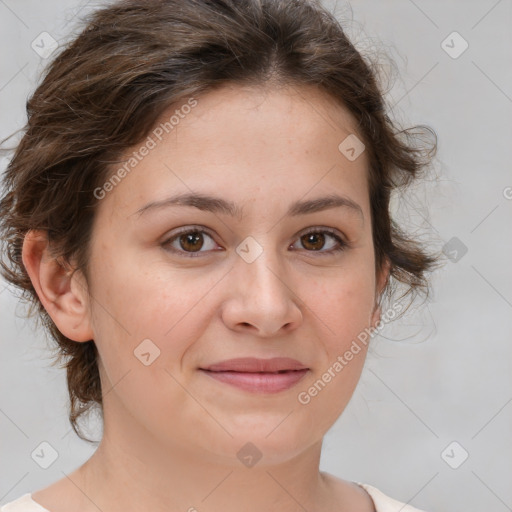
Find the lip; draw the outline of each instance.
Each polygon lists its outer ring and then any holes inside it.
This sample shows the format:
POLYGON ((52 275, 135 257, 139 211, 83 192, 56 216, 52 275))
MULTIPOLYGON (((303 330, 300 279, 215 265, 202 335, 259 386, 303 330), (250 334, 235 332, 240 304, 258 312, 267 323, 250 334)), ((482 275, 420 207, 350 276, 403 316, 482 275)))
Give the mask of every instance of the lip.
POLYGON ((309 369, 299 361, 291 358, 283 357, 279 357, 268 359, 263 359, 251 357, 245 358, 238 358, 222 361, 200 369, 216 372, 230 371, 237 372, 248 372, 252 373, 259 372, 265 372, 270 373, 272 372, 285 371, 309 369))
POLYGON ((307 367, 295 359, 281 357, 269 359, 247 358, 240 358, 228 360, 213 364, 205 368, 199 368, 203 373, 220 382, 254 393, 275 393, 289 389, 299 382, 309 371, 307 367))

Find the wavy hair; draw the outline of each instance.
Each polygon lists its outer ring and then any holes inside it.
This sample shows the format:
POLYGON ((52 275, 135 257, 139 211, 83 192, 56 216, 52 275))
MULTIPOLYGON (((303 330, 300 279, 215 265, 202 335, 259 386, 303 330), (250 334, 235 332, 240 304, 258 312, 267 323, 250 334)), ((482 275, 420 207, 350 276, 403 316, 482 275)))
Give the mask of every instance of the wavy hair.
POLYGON ((39 300, 21 259, 24 235, 31 229, 45 230, 54 256, 66 262, 73 261, 87 281, 90 243, 97 201, 94 191, 109 178, 110 164, 120 158, 125 150, 144 139, 165 109, 187 97, 197 97, 224 84, 268 84, 314 85, 346 107, 358 122, 358 137, 364 142, 369 160, 368 178, 376 272, 389 260, 391 274, 386 289, 390 293, 394 283, 405 285, 409 292, 428 292, 426 273, 432 269, 437 259, 404 233, 389 215, 390 193, 411 183, 428 164, 436 149, 435 133, 425 125, 400 130, 386 113, 384 95, 375 66, 352 45, 336 17, 315 0, 126 0, 108 4, 88 15, 80 33, 54 54, 39 84, 27 102, 27 124, 2 179, 3 190, 0 202, 1 274, 18 289, 21 298, 30 304, 57 345, 58 357, 65 361, 70 402, 69 421, 79 437, 88 441, 78 426, 78 418, 96 404, 103 410, 95 341, 76 342, 67 338, 57 328, 39 300), (423 136, 435 136, 430 145, 423 136))

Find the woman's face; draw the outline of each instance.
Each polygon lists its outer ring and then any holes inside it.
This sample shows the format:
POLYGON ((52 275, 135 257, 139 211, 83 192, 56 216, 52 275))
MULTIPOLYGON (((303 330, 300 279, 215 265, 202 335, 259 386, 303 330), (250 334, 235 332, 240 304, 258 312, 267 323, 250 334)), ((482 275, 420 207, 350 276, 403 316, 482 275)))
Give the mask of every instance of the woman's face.
MULTIPOLYGON (((160 120, 167 125, 150 133, 153 142, 144 141, 127 154, 127 159, 137 151, 140 160, 101 198, 93 230, 90 267, 90 323, 101 361, 100 369, 104 394, 105 430, 128 440, 144 433, 162 446, 181 449, 238 465, 237 452, 250 441, 264 457, 261 463, 287 460, 319 441, 345 408, 356 386, 366 355, 365 345, 349 360, 343 357, 361 332, 379 319, 375 306, 380 284, 376 279, 367 180, 367 154, 360 155, 339 143, 355 132, 356 122, 348 113, 314 88, 259 89, 227 86, 168 110, 160 120), (225 372, 216 376, 235 379, 229 383, 204 370, 216 363, 235 358, 271 359, 279 357, 296 359, 306 371, 275 376, 225 372), (336 205, 323 203, 322 198, 341 197, 336 205), (190 199, 194 194, 216 199, 190 199), (317 382, 317 393, 308 391, 317 382)), ((112 175, 122 166, 112 167, 112 175)))

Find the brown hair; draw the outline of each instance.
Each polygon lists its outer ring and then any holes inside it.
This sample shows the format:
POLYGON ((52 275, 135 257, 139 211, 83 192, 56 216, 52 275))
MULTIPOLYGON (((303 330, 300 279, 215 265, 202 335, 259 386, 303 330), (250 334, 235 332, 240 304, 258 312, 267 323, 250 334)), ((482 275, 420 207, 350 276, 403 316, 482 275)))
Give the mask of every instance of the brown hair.
POLYGON ((312 0, 132 0, 116 2, 91 14, 83 31, 57 54, 27 104, 28 119, 23 136, 3 176, 4 194, 0 202, 0 231, 2 235, 2 276, 21 290, 20 297, 38 308, 37 315, 58 345, 58 356, 64 358, 70 399, 69 421, 79 437, 86 440, 77 424, 78 418, 96 403, 102 412, 102 397, 95 342, 74 342, 60 333, 39 300, 21 260, 23 238, 30 229, 46 230, 53 254, 64 262, 74 261, 87 281, 89 245, 97 200, 93 191, 107 181, 112 163, 122 157, 123 151, 145 138, 165 109, 183 100, 227 83, 261 85, 269 81, 282 84, 317 86, 347 108, 358 122, 358 137, 365 143, 370 165, 368 178, 377 272, 387 259, 391 264, 391 281, 387 283, 388 294, 395 284, 405 284, 409 292, 429 292, 425 273, 433 268, 436 260, 399 229, 389 214, 390 192, 413 182, 435 153, 436 141, 429 149, 415 143, 420 133, 434 134, 427 126, 399 131, 385 112, 383 95, 370 60, 366 60, 347 38, 335 16, 312 0))

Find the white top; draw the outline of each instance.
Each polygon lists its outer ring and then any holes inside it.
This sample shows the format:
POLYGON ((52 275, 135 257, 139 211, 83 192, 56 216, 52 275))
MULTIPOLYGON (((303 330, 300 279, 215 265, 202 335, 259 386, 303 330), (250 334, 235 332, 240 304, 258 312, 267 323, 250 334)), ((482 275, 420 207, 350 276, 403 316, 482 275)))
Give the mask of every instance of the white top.
MULTIPOLYGON (((395 500, 387 496, 376 488, 369 485, 358 482, 354 482, 356 483, 366 490, 373 500, 376 512, 425 512, 411 506, 395 500)), ((17 499, 6 504, 0 508, 0 512, 50 512, 32 499, 30 493, 26 493, 17 499)))

